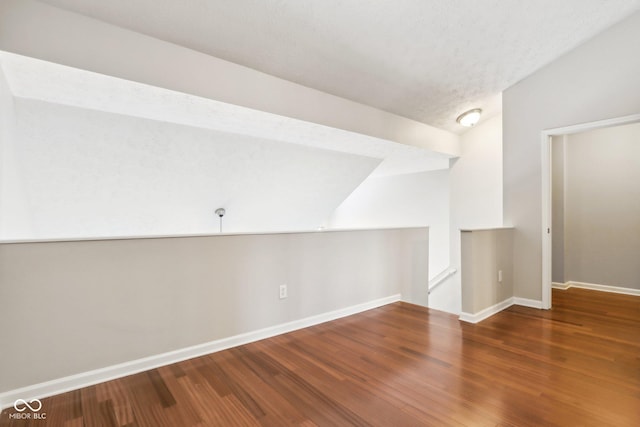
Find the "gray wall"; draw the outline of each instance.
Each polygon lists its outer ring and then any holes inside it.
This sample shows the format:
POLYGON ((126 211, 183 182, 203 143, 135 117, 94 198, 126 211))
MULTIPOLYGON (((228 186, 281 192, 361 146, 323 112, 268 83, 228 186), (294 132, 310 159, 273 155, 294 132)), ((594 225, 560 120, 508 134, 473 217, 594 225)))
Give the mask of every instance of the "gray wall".
POLYGON ((590 40, 507 90, 503 93, 504 179, 504 222, 516 227, 514 234, 514 274, 515 296, 538 300, 542 300, 542 247, 541 134, 542 130, 640 113, 640 57, 637 53, 640 36, 640 12, 590 40))
POLYGON ((461 231, 461 256, 462 312, 468 314, 474 314, 501 302, 513 296, 513 229, 493 229, 491 230, 461 231), (498 281, 498 270, 502 270, 502 282, 498 281))
POLYGON ((603 129, 568 136, 566 159, 565 237, 565 280, 640 289, 640 123, 603 129))
POLYGON ((428 275, 428 228, 409 229, 146 239, 6 244, 0 245, 0 344, 0 392, 256 330, 401 293, 405 300, 426 303, 428 275), (278 299, 279 284, 288 284, 289 298, 278 299))
POLYGON ((565 136, 553 136, 551 144, 552 192, 552 282, 565 283, 565 278, 564 262, 565 256, 565 244, 564 240, 565 236, 565 136))

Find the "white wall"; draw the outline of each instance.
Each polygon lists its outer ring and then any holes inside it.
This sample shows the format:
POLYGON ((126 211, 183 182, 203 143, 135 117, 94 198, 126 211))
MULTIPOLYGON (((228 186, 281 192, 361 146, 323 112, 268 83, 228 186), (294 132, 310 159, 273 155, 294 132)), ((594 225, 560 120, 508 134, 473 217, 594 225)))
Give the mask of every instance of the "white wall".
MULTIPOLYGON (((204 139, 217 139, 216 146, 224 145, 223 136, 187 128, 156 122, 119 117, 122 111, 89 111, 37 102, 28 94, 33 85, 17 82, 17 87, 26 94, 21 99, 21 132, 9 144, 20 149, 12 160, 21 171, 11 183, 17 192, 8 203, 23 215, 12 215, 14 221, 5 228, 4 239, 61 238, 136 235, 208 233, 217 229, 217 220, 212 213, 217 207, 226 207, 225 231, 314 229, 374 168, 374 159, 298 148, 285 152, 283 144, 237 153, 230 148, 214 155, 204 139), (26 210, 17 202, 19 197, 29 200, 26 210), (132 169, 138 162, 142 166, 137 174, 132 169), (71 116, 80 121, 75 126, 71 116)), ((417 147, 425 147, 449 154, 458 154, 457 135, 308 88, 168 43, 31 0, 19 1, 8 0, 0 3, 0 49, 148 84, 374 136, 417 147)), ((202 99, 192 97, 171 110, 154 104, 149 110, 188 115, 202 99)), ((55 97, 70 91, 77 95, 76 86, 62 78, 66 91, 47 91, 57 104, 65 102, 55 97)), ((227 146, 268 145, 255 140, 242 144, 230 135, 227 146)), ((99 78, 76 75, 86 84, 99 78)), ((404 153, 405 158, 421 159, 420 153, 404 153)), ((390 156, 405 164, 402 152, 390 156)), ((109 104, 110 98, 102 96, 97 105, 109 104)), ((61 67, 45 66, 55 71, 58 82, 61 67)), ((144 91, 134 86, 129 92, 139 95, 144 91)), ((381 165, 383 170, 398 170, 388 166, 386 161, 381 165)), ((245 116, 226 118, 240 123, 245 116)), ((159 94, 160 101, 168 99, 166 93, 159 94)), ((113 97, 122 102, 122 92, 113 97)), ((79 96, 75 102, 88 98, 79 96)))
POLYGON ((8 240, 191 234, 216 233, 219 224, 214 212, 217 207, 227 208, 223 231, 232 232, 315 229, 380 163, 379 159, 182 125, 26 99, 15 98, 15 128, 11 141, 4 141, 4 146, 14 154, 3 165, 19 169, 8 187, 14 192, 2 198, 6 218, 0 239, 8 240), (28 200, 28 215, 21 214, 24 199, 28 200))
POLYGON ((565 242, 565 281, 572 281, 640 289, 640 198, 640 123, 568 135, 566 147, 565 242))
POLYGON ((452 224, 458 228, 487 228, 501 226, 503 221, 502 204, 502 116, 496 116, 481 123, 464 134, 461 139, 462 155, 457 159, 451 160, 452 186, 452 224))
POLYGON ((460 313, 461 289, 460 273, 462 268, 461 263, 460 229, 493 228, 503 226, 502 215, 502 121, 500 115, 481 122, 461 136, 461 144, 462 156, 451 161, 450 178, 451 191, 450 198, 450 264, 459 272, 430 293, 430 307, 454 313, 460 313))
POLYGON ((430 279, 449 266, 449 169, 436 171, 368 178, 334 211, 328 223, 329 228, 409 227, 428 226, 430 230, 429 261, 430 279))
POLYGON ((16 111, 15 101, 7 84, 4 73, 0 66, 0 238, 9 230, 20 232, 24 231, 23 225, 28 219, 30 214, 28 209, 29 201, 19 180, 20 170, 16 155, 16 150, 14 145, 16 130, 16 111))
POLYGON ((12 139, 13 105, 13 98, 9 90, 2 68, 0 66, 0 236, 4 228, 5 218, 3 195, 6 191, 5 187, 7 179, 5 167, 2 167, 7 154, 4 152, 7 151, 7 143, 12 139))
POLYGON ((504 148, 504 220, 515 227, 514 240, 514 272, 515 296, 537 300, 542 300, 542 247, 541 134, 543 130, 640 113, 640 57, 637 53, 640 36, 640 16, 639 12, 590 40, 507 90, 503 94, 504 148))
POLYGON ((457 135, 411 120, 306 87, 182 47, 31 0, 5 0, 0 3, 0 49, 100 73, 273 113, 433 150, 452 155, 458 155, 459 151, 457 135))
POLYGON ((428 274, 428 228, 410 229, 172 238, 7 244, 0 244, 0 300, 4 304, 0 313, 0 343, 0 399, 3 392, 87 371, 262 329, 399 294, 410 297, 418 284, 426 282, 428 274), (288 298, 279 300, 279 285, 287 283, 288 298))

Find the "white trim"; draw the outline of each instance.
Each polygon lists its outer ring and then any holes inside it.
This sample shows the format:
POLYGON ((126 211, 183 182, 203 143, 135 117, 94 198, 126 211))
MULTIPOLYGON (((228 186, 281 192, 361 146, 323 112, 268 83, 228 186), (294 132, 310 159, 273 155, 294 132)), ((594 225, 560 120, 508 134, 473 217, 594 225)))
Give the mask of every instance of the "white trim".
POLYGON ((544 132, 551 136, 552 135, 561 135, 577 133, 604 128, 623 125, 638 122, 640 122, 640 113, 626 116, 602 120, 555 128, 545 130, 544 132))
POLYGON ((222 339, 140 359, 61 378, 0 393, 0 410, 11 407, 16 399, 24 399, 43 398, 149 370, 155 368, 216 352, 301 329, 362 312, 396 302, 401 300, 401 294, 391 296, 286 323, 222 339))
POLYGON ((528 299, 526 298, 514 297, 513 300, 513 304, 516 305, 533 308, 539 309, 543 309, 543 302, 539 300, 528 299))
POLYGON ((497 227, 476 228, 462 228, 458 230, 461 232, 478 232, 487 231, 504 230, 513 229, 516 227, 510 226, 495 226, 497 227))
POLYGON ((542 309, 543 304, 542 301, 535 300, 517 297, 511 297, 499 303, 484 309, 479 312, 474 314, 463 312, 459 315, 459 320, 470 323, 477 323, 488 318, 513 305, 518 305, 533 308, 542 309))
POLYGON ((551 239, 551 235, 546 233, 546 229, 551 227, 551 196, 550 179, 551 175, 550 138, 555 135, 564 135, 598 129, 603 128, 640 122, 640 114, 635 114, 627 116, 562 127, 544 130, 541 133, 541 147, 542 157, 541 161, 542 193, 542 264, 541 268, 542 274, 542 305, 545 310, 551 308, 551 290, 552 286, 551 271, 552 256, 551 239))
POLYGON ((565 290, 571 288, 576 288, 621 294, 637 296, 640 296, 640 289, 629 288, 616 286, 605 285, 588 283, 584 282, 569 281, 563 284, 557 283, 553 284, 554 288, 559 289, 565 290))
POLYGON ((552 280, 552 250, 551 217, 552 219, 551 188, 552 183, 551 174, 551 161, 552 163, 551 145, 552 135, 543 132, 542 155, 541 159, 542 163, 546 168, 543 166, 541 174, 542 182, 542 191, 543 195, 542 202, 542 264, 541 268, 542 280, 542 307, 546 309, 550 309, 552 303, 551 288, 550 284, 552 280), (543 197, 546 194, 548 198, 543 197))
POLYGON ((463 312, 460 314, 459 319, 462 321, 470 323, 477 323, 513 305, 513 299, 512 297, 505 300, 494 305, 484 309, 479 312, 474 314, 463 312))
POLYGON ((135 240, 158 239, 187 238, 210 237, 249 236, 295 234, 326 233, 331 232, 347 232, 370 231, 400 230, 429 228, 428 224, 420 226, 406 226, 392 227, 370 228, 327 228, 310 230, 306 229, 297 230, 269 231, 255 231, 237 232, 215 233, 178 234, 160 235, 144 235, 102 236, 87 237, 53 238, 17 239, 0 239, 0 244, 46 243, 69 242, 88 242, 118 240, 135 240))
POLYGON ((565 290, 569 288, 570 287, 569 282, 566 283, 552 282, 552 288, 554 289, 565 290))
POLYGON ((439 274, 429 281, 428 286, 428 294, 429 294, 442 283, 448 278, 456 273, 457 269, 455 267, 449 266, 439 274))

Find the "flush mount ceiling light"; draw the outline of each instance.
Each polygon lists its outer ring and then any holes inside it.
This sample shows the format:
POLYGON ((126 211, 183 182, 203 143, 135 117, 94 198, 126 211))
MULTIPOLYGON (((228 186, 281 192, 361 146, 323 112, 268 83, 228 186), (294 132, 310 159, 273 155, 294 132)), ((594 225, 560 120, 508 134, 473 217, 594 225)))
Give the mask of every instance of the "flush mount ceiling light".
POLYGON ((457 117, 456 121, 461 125, 467 127, 473 127, 479 120, 482 110, 477 108, 465 112, 457 117))

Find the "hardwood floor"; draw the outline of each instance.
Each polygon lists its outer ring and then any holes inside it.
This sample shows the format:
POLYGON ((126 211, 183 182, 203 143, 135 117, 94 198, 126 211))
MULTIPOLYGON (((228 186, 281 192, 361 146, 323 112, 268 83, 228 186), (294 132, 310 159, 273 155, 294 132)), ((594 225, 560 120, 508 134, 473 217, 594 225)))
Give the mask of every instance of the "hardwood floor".
POLYGON ((461 323, 456 316, 403 303, 398 303, 306 329, 42 400, 46 420, 17 421, 8 419, 14 408, 1 413, 0 426, 9 426, 253 426, 369 426, 640 426, 640 297, 571 289, 553 292, 554 310, 546 311, 514 306, 476 325, 461 323))

